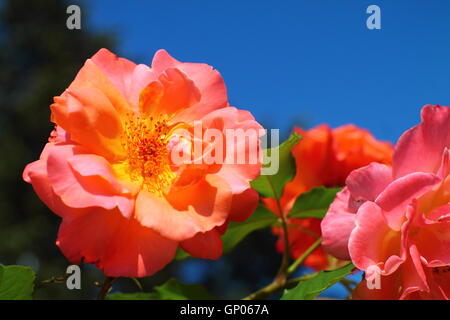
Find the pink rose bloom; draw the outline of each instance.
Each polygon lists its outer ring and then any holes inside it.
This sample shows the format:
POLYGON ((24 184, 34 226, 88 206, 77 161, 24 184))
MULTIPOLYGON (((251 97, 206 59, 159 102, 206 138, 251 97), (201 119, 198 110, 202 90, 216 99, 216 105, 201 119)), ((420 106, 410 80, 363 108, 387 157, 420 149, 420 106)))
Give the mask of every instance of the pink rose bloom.
POLYGON ((321 225, 324 240, 323 245, 326 251, 340 259, 352 260, 356 267, 366 272, 366 279, 362 281, 353 294, 353 299, 449 299, 450 295, 450 113, 450 107, 426 105, 422 110, 422 122, 402 135, 395 148, 392 168, 378 163, 374 163, 354 171, 347 178, 345 188, 337 195, 321 225), (372 288, 377 276, 380 277, 379 288, 372 288))

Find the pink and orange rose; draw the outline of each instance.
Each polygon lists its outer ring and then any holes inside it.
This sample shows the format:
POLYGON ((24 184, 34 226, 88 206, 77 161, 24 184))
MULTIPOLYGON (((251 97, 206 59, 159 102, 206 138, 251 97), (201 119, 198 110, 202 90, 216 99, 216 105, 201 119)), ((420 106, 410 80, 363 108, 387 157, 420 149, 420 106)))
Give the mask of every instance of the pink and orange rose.
MULTIPOLYGON (((68 88, 51 104, 51 121, 55 123, 55 128, 39 159, 26 167, 23 176, 46 205, 62 219, 56 243, 71 263, 95 263, 108 276, 140 277, 150 275, 161 269, 172 260, 178 246, 195 257, 216 259, 223 253, 221 236, 229 221, 243 221, 252 213, 258 203, 258 195, 248 184, 260 174, 261 160, 246 164, 191 162, 174 162, 170 156, 173 152, 192 153, 194 143, 210 144, 193 135, 194 123, 200 120, 203 130, 212 128, 223 134, 228 129, 251 129, 257 131, 261 128, 249 112, 229 106, 224 81, 218 72, 206 64, 178 62, 163 50, 157 52, 150 67, 117 57, 106 49, 102 49, 86 62, 68 88), (176 133, 180 130, 192 136, 191 140, 176 133)), ((252 152, 245 147, 238 152, 252 152)), ((228 152, 226 142, 223 147, 228 152)))
POLYGON ((422 110, 422 122, 403 134, 395 147, 392 167, 377 163, 373 163, 363 168, 353 171, 346 180, 346 186, 337 196, 322 223, 323 245, 327 252, 341 259, 351 259, 357 268, 366 271, 366 279, 373 281, 380 276, 380 288, 369 289, 367 281, 362 281, 352 296, 356 299, 450 299, 450 121, 450 107, 426 105, 422 110))

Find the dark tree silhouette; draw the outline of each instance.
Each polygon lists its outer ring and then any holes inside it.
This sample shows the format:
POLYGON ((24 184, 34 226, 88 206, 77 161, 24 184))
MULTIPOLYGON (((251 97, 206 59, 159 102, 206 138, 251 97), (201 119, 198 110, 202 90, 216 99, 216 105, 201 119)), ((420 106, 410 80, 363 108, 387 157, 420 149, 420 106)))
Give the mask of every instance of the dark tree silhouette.
MULTIPOLYGON (((27 263, 39 268, 39 277, 44 278, 62 274, 67 263, 54 244, 59 223, 59 219, 42 204, 34 193, 31 186, 24 182, 21 177, 25 164, 37 160, 52 128, 49 106, 52 102, 53 96, 58 95, 66 88, 86 59, 91 56, 101 47, 113 48, 114 43, 112 35, 89 32, 89 27, 78 30, 68 30, 66 26, 66 10, 69 3, 65 1, 47 0, 30 1, 24 0, 10 0, 3 3, 0 15, 0 190, 0 263, 6 264, 27 263)), ((49 290, 45 290, 43 297, 67 297, 56 286, 49 290)), ((84 21, 87 11, 81 3, 84 21)))

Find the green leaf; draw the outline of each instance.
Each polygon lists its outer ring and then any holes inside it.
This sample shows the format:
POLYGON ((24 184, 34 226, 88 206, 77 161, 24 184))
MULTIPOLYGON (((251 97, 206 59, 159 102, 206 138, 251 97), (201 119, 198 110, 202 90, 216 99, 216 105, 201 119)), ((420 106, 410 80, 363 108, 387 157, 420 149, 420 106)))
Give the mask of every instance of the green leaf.
MULTIPOLYGON (((278 199, 281 197, 284 186, 295 177, 296 167, 295 160, 291 153, 292 147, 296 145, 302 137, 294 131, 288 139, 278 146, 268 150, 268 154, 270 155, 275 152, 279 152, 279 165, 278 172, 273 175, 262 175, 251 182, 251 186, 259 193, 263 196, 278 199)), ((269 167, 271 163, 262 165, 265 167, 269 167)))
POLYGON ((313 299, 322 292, 333 285, 352 272, 355 267, 352 263, 350 263, 338 269, 330 271, 320 271, 317 275, 312 278, 305 280, 299 282, 295 288, 289 290, 285 290, 281 300, 311 300, 313 299))
POLYGON ((175 260, 180 261, 178 260, 182 260, 193 257, 190 255, 182 249, 180 248, 182 247, 179 247, 176 252, 175 256, 175 260))
POLYGON ((155 287, 155 292, 156 291, 158 295, 158 299, 163 300, 212 300, 215 298, 209 294, 203 286, 196 284, 184 284, 180 282, 175 279, 172 279, 167 282, 161 286, 155 287))
POLYGON ((34 287, 35 273, 31 268, 23 266, 14 265, 8 266, 4 266, 0 264, 0 300, 31 300, 34 287))
POLYGON ((250 233, 273 225, 278 222, 278 217, 272 212, 261 204, 260 203, 255 211, 246 221, 237 223, 233 222, 229 223, 227 230, 222 237, 223 243, 223 252, 225 253, 229 252, 241 241, 250 233))
POLYGON ((208 293, 205 288, 200 285, 196 284, 184 284, 175 279, 171 279, 160 286, 156 286, 153 292, 147 293, 143 292, 126 294, 128 293, 116 293, 108 295, 106 299, 113 300, 211 300, 216 299, 208 293))
POLYGON ((323 218, 328 210, 329 206, 335 198, 337 192, 339 192, 342 188, 333 188, 317 187, 319 188, 314 188, 308 192, 302 194, 298 197, 288 215, 289 218, 323 218))

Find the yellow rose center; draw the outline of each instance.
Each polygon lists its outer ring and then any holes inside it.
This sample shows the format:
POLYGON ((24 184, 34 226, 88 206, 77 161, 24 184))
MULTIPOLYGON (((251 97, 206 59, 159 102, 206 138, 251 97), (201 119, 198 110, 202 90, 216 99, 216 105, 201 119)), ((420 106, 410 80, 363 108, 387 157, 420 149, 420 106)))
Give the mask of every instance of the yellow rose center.
POLYGON ((126 171, 132 181, 142 182, 144 188, 153 193, 162 194, 175 178, 175 175, 170 168, 169 151, 167 147, 168 140, 171 132, 171 127, 167 124, 168 118, 160 116, 157 120, 151 116, 145 117, 133 114, 128 114, 124 126, 124 133, 122 139, 122 145, 127 154, 126 165, 126 171))

